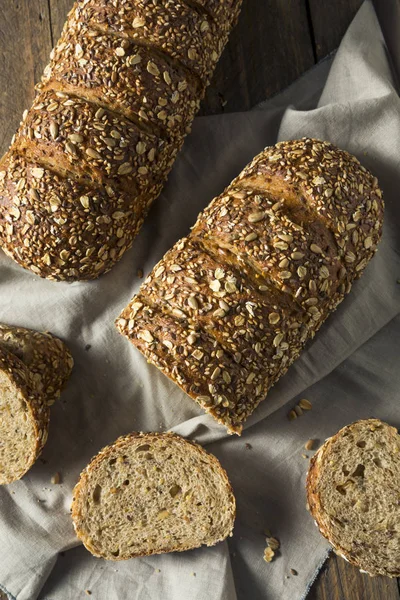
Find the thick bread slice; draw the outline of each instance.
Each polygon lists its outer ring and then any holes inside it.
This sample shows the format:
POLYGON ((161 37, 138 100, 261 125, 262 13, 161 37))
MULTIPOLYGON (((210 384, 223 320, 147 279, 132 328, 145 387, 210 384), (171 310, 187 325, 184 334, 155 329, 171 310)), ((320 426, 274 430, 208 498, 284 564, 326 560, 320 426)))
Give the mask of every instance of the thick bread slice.
POLYGON ((160 0, 156 3, 145 0, 119 0, 117 4, 108 0, 88 0, 79 4, 70 16, 70 25, 77 22, 84 22, 92 28, 130 39, 154 48, 181 62, 184 66, 198 75, 204 82, 208 81, 227 39, 230 29, 228 20, 217 22, 205 12, 197 10, 192 6, 180 0, 160 0))
POLYGON ((19 479, 30 469, 39 455, 47 439, 49 419, 49 408, 37 392, 29 370, 19 358, 0 345, 0 484, 7 484, 19 479))
POLYGON ((42 396, 45 403, 50 407, 60 395, 62 389, 70 375, 74 362, 69 350, 63 342, 48 332, 44 333, 24 328, 0 324, 0 347, 4 348, 19 358, 29 370, 36 392, 42 396))
POLYGON ((110 186, 117 190, 121 189, 130 194, 134 205, 135 196, 146 195, 150 198, 159 192, 159 186, 164 183, 175 159, 179 146, 158 138, 140 129, 133 123, 123 117, 84 100, 51 90, 37 96, 30 111, 26 113, 16 137, 14 148, 23 155, 28 155, 40 164, 44 159, 57 171, 68 176, 71 171, 74 178, 87 184, 110 186))
POLYGON ((172 433, 134 433, 117 440, 114 444, 103 449, 84 470, 74 492, 72 507, 72 516, 77 535, 92 554, 111 560, 121 560, 141 556, 193 549, 203 545, 212 546, 232 534, 236 508, 235 499, 227 475, 217 459, 198 445, 172 433))
POLYGON ((204 92, 198 80, 166 55, 156 53, 146 46, 138 45, 133 41, 103 34, 89 28, 83 23, 79 23, 75 26, 66 28, 60 40, 53 51, 51 63, 46 67, 40 87, 44 90, 53 89, 73 94, 102 105, 130 119, 138 121, 145 127, 150 127, 152 132, 177 139, 179 144, 198 109, 204 92))
POLYGON ((0 174, 0 229, 3 250, 22 266, 43 277, 60 280, 92 279, 109 270, 131 245, 134 238, 153 199, 147 195, 137 197, 133 201, 131 195, 122 191, 118 192, 108 186, 91 187, 75 181, 73 177, 65 178, 59 176, 53 171, 21 157, 10 151, 2 160, 0 174))
POLYGON ((325 443, 312 458, 307 478, 307 494, 310 511, 323 536, 327 538, 337 553, 362 570, 372 575, 400 576, 400 437, 396 429, 376 419, 358 421, 342 429, 325 443))

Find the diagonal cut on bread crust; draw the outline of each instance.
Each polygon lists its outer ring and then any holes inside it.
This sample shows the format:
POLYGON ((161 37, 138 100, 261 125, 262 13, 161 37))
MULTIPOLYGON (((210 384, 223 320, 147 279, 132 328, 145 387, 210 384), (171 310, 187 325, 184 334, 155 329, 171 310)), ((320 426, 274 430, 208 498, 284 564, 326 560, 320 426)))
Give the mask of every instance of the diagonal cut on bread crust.
POLYGON ((359 420, 342 429, 325 443, 312 458, 306 484, 309 509, 321 533, 331 544, 336 552, 352 564, 372 576, 381 575, 392 577, 400 577, 400 437, 396 429, 377 419, 359 420))
POLYGON ((233 527, 236 507, 234 495, 226 473, 217 459, 197 444, 172 433, 133 433, 118 439, 114 444, 105 448, 93 459, 82 473, 73 495, 72 516, 76 533, 86 547, 93 555, 111 560, 122 560, 135 557, 192 549, 204 545, 211 546, 231 535, 233 527))

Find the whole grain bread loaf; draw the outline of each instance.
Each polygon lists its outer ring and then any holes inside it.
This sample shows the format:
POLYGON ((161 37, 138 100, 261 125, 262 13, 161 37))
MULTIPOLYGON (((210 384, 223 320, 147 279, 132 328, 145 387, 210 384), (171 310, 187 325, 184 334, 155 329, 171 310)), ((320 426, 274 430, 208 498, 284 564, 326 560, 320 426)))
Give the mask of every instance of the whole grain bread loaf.
POLYGON ((0 484, 6 484, 21 478, 32 466, 40 454, 47 439, 50 414, 50 407, 58 397, 70 374, 73 366, 73 360, 66 346, 57 338, 48 333, 41 333, 28 329, 0 324, 0 484))
POLYGON ((377 180, 354 157, 326 142, 306 139, 282 142, 263 151, 242 172, 200 215, 189 236, 179 241, 154 268, 136 295, 117 320, 117 327, 143 354, 231 432, 240 433, 244 422, 278 379, 283 375, 324 321, 350 291, 353 280, 359 277, 376 250, 382 232, 383 202, 377 180))
POLYGON ((312 458, 307 478, 307 496, 309 509, 322 535, 327 538, 337 553, 364 572, 373 575, 400 576, 400 514, 399 493, 400 471, 400 437, 396 429, 377 419, 360 420, 343 428, 335 435, 327 440, 312 458))
POLYGON ((224 539, 232 533, 236 508, 235 499, 225 471, 215 457, 196 444, 172 433, 134 433, 118 439, 114 444, 103 449, 90 463, 82 473, 73 493, 72 516, 77 535, 92 554, 111 560, 121 560, 141 556, 187 550, 205 545, 211 546, 224 539))
POLYGON ((215 66, 239 14, 242 0, 159 0, 155 2, 144 0, 78 0, 72 9, 40 83, 31 109, 25 112, 20 127, 0 165, 0 245, 7 254, 24 267, 43 277, 67 281, 93 279, 110 269, 131 245, 151 204, 159 194, 190 128, 215 66))

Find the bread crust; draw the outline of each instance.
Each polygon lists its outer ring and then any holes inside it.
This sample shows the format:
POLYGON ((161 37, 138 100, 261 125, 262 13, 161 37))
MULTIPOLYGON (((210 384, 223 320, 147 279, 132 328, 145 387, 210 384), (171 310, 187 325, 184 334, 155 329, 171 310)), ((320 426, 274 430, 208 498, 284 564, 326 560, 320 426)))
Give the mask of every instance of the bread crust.
POLYGON ((178 144, 157 137, 140 129, 131 121, 79 98, 71 98, 65 94, 50 90, 38 95, 17 132, 14 149, 23 156, 27 156, 39 162, 55 162, 58 172, 74 178, 84 184, 96 186, 111 186, 130 195, 133 204, 136 198, 140 201, 142 197, 152 198, 158 193, 160 183, 165 182, 179 148, 178 144))
POLYGON ((210 77, 239 13, 242 0, 223 0, 209 9, 194 2, 164 0, 154 3, 143 0, 125 0, 107 1, 79 0, 72 9, 37 90, 34 106, 26 112, 20 129, 0 167, 0 243, 5 253, 23 267, 42 277, 64 281, 95 279, 110 269, 131 246, 153 201, 158 197, 197 112, 210 77))
POLYGON ((320 474, 320 467, 325 457, 329 455, 331 447, 347 432, 351 432, 355 425, 367 423, 371 425, 384 425, 387 432, 397 439, 399 435, 397 429, 389 426, 378 419, 370 419, 366 420, 360 420, 342 428, 333 436, 327 439, 310 460, 310 464, 306 480, 306 491, 308 508, 320 532, 328 541, 332 546, 336 553, 361 571, 371 576, 376 576, 383 575, 391 577, 399 577, 400 573, 391 573, 384 571, 367 571, 364 564, 362 569, 360 564, 352 554, 343 547, 333 543, 330 529, 324 521, 324 512, 320 500, 318 490, 318 485, 320 474))
POLYGON ((374 254, 381 235, 383 208, 382 194, 375 179, 354 157, 326 142, 306 138, 280 143, 261 152, 211 205, 201 213, 189 236, 179 242, 155 267, 139 291, 117 321, 117 327, 146 357, 232 432, 240 433, 243 423, 299 354, 307 342, 350 290, 352 281, 358 277, 374 254), (208 364, 193 360, 193 350, 203 360, 212 357, 211 366, 219 372, 226 371, 226 383, 209 395, 204 377, 208 364), (247 387, 238 373, 234 357, 237 351, 245 357, 252 385, 247 387), (209 348, 215 345, 227 349, 232 364, 219 365, 209 348), (189 341, 192 330, 197 335, 196 350, 189 341), (260 344, 273 330, 276 326, 264 349, 260 344), (172 353, 165 352, 165 341, 172 353))
POLYGON ((202 87, 191 74, 181 69, 163 54, 158 54, 146 46, 138 45, 133 41, 103 34, 92 29, 83 22, 75 22, 66 28, 60 40, 54 49, 52 60, 46 68, 39 89, 57 89, 106 106, 152 130, 162 137, 174 138, 180 140, 197 112, 204 92, 202 87), (90 72, 85 66, 90 62, 90 72))
POLYGON ((35 434, 35 445, 27 459, 25 470, 10 478, 0 477, 0 484, 8 484, 22 477, 34 464, 41 452, 47 440, 48 435, 49 415, 49 408, 46 402, 43 402, 39 394, 36 390, 30 372, 23 362, 14 354, 8 351, 6 347, 0 344, 0 370, 6 373, 9 379, 13 384, 25 402, 26 408, 33 425, 35 434))
POLYGON ((62 389, 70 376, 74 362, 71 354, 66 345, 58 338, 54 336, 49 332, 38 332, 27 328, 12 326, 0 323, 0 346, 20 359, 28 369, 34 386, 37 393, 45 398, 45 402, 49 407, 59 398, 62 389))
MULTIPOLYGON (((163 439, 167 443, 172 439, 180 445, 187 451, 189 448, 205 458, 214 470, 218 472, 226 487, 231 503, 230 510, 232 513, 232 525, 228 535, 232 535, 233 527, 236 514, 236 503, 232 487, 227 474, 225 470, 215 456, 207 452, 198 444, 171 432, 162 433, 154 432, 147 433, 141 432, 135 432, 118 438, 115 443, 105 447, 94 457, 82 472, 80 478, 73 491, 72 512, 72 518, 76 534, 81 540, 85 546, 94 556, 101 557, 103 556, 97 553, 86 536, 82 526, 82 517, 80 509, 80 496, 83 495, 82 501, 84 501, 84 491, 88 480, 92 473, 101 466, 102 461, 107 459, 115 449, 122 449, 133 441, 139 439, 144 442, 150 442, 155 439, 163 439)), ((157 554, 186 551, 195 547, 191 546, 183 547, 177 546, 176 546, 157 552, 157 554)), ((122 558, 120 557, 107 558, 115 561, 152 555, 152 551, 138 554, 134 553, 131 556, 122 558)), ((228 537, 224 536, 211 546, 228 537)))
POLYGON ((36 163, 10 152, 3 159, 0 170, 0 223, 2 250, 23 267, 42 277, 56 280, 73 281, 80 279, 91 280, 110 270, 132 244, 152 201, 148 195, 138 196, 133 204, 131 195, 107 186, 93 187, 56 174, 52 168, 38 167, 36 163))
POLYGON ((207 83, 228 37, 230 27, 228 14, 224 15, 224 19, 217 22, 205 12, 196 10, 191 6, 179 0, 163 0, 157 4, 142 0, 119 0, 118 7, 106 0, 88 0, 77 6, 76 10, 71 14, 70 23, 86 23, 92 28, 107 32, 114 32, 121 36, 153 47, 175 59, 207 83))

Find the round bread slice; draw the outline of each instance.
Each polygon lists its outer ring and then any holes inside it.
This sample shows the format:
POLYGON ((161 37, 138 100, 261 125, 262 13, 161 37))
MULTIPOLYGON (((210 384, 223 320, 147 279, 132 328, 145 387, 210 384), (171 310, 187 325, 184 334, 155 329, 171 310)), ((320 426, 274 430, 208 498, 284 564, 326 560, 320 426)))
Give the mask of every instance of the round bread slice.
POLYGON ((93 555, 111 560, 121 560, 142 556, 193 549, 204 545, 211 546, 224 539, 232 533, 235 515, 235 499, 226 473, 217 459, 198 445, 172 433, 134 433, 118 439, 114 444, 105 448, 94 458, 83 472, 75 488, 72 506, 72 517, 77 535, 93 555))
POLYGON ((30 469, 39 455, 47 439, 49 416, 49 408, 41 399, 36 390, 29 371, 22 361, 0 345, 0 484, 7 484, 19 479, 30 469))
POLYGON ((373 575, 400 576, 400 437, 396 429, 376 419, 361 420, 343 428, 334 436, 328 439, 312 459, 307 478, 307 497, 310 511, 323 536, 327 538, 337 553, 364 572, 373 575))
POLYGON ((73 359, 66 345, 59 339, 47 332, 43 333, 21 327, 10 326, 0 323, 0 346, 17 356, 30 371, 36 391, 43 396, 43 399, 50 407, 60 395, 62 389, 69 377, 73 366, 73 359))

